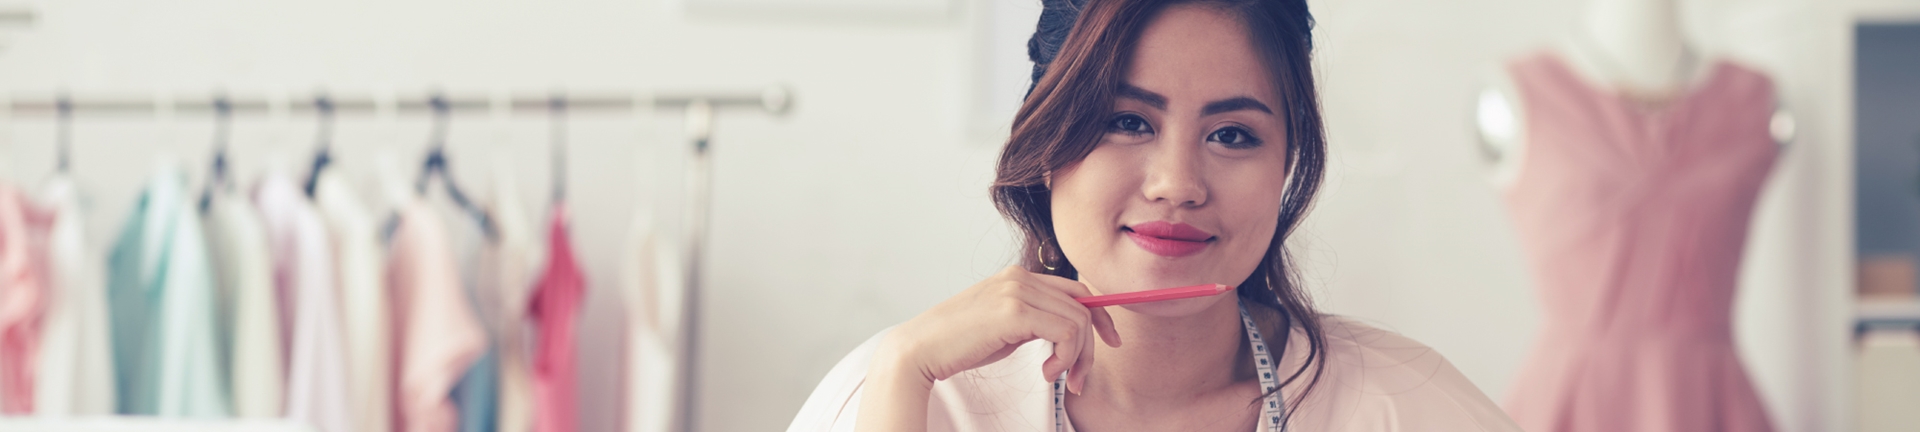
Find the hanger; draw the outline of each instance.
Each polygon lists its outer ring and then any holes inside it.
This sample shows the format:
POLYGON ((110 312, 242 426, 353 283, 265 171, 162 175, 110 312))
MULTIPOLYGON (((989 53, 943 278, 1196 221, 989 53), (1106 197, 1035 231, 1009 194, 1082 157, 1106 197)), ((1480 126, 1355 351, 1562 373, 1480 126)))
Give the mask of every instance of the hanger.
POLYGON ((57 97, 56 103, 57 115, 57 136, 56 141, 57 149, 56 172, 60 174, 70 174, 71 160, 71 143, 73 108, 73 103, 69 94, 62 92, 57 97))
POLYGON ((565 196, 567 175, 566 164, 567 149, 566 134, 567 125, 566 120, 567 101, 564 94, 556 91, 549 99, 549 106, 551 130, 551 141, 550 154, 552 167, 552 203, 557 205, 562 202, 565 196))
POLYGON ((318 124, 316 143, 316 148, 310 172, 303 186, 306 195, 310 198, 315 195, 318 177, 332 163, 331 146, 335 114, 335 107, 333 102, 324 92, 316 95, 314 101, 318 124))
POLYGON ((434 129, 428 152, 420 175, 416 183, 416 193, 425 196, 431 179, 437 176, 448 195, 460 209, 474 219, 490 242, 498 239, 497 229, 491 216, 483 209, 473 203, 454 180, 449 169, 445 150, 451 114, 451 105, 443 95, 435 94, 430 99, 429 103, 435 114, 434 129))
POLYGON ((230 188, 231 184, 228 178, 229 169, 227 156, 231 132, 231 121, 233 113, 232 104, 225 94, 217 94, 212 101, 216 122, 215 126, 213 147, 214 151, 209 176, 200 198, 199 203, 200 210, 205 213, 210 207, 212 197, 216 190, 223 188, 230 188))

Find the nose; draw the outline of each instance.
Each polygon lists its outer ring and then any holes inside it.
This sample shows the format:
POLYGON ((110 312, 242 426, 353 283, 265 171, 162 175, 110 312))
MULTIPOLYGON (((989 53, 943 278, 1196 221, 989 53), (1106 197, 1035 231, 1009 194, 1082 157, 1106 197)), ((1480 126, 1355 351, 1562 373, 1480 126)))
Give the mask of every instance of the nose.
POLYGON ((1208 201, 1208 192, 1202 173, 1201 142, 1184 142, 1171 139, 1159 144, 1145 165, 1145 181, 1142 186, 1143 195, 1149 202, 1170 204, 1180 207, 1200 207, 1208 201))

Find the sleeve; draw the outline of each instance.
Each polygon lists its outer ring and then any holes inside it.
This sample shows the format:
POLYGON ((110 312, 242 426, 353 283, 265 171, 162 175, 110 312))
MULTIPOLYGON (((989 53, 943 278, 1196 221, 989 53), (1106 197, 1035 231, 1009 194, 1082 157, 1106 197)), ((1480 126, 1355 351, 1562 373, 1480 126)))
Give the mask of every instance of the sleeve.
POLYGON ((1519 428, 1500 407, 1436 350, 1392 331, 1382 330, 1348 319, 1336 319, 1323 323, 1329 340, 1328 364, 1321 381, 1292 426, 1307 426, 1297 430, 1328 430, 1394 432, 1445 432, 1464 431, 1487 432, 1520 432, 1519 428))
POLYGON ((880 339, 893 328, 889 326, 855 348, 831 369, 808 398, 788 428, 786 432, 853 432, 864 379, 880 339))

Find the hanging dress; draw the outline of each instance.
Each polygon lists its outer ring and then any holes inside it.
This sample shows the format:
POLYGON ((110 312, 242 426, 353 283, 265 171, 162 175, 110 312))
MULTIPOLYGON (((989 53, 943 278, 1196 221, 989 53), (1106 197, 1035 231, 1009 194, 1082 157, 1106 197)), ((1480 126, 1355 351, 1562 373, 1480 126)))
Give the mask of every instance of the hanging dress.
POLYGON ((567 226, 569 213, 564 203, 555 203, 549 227, 549 261, 539 283, 535 288, 529 312, 538 330, 535 362, 536 432, 575 432, 578 427, 577 328, 586 291, 584 277, 576 261, 567 226))
POLYGON ((497 300, 497 287, 483 283, 494 270, 484 261, 487 250, 493 247, 483 228, 470 214, 449 201, 437 207, 448 226, 458 266, 464 306, 471 310, 483 334, 483 343, 477 357, 463 373, 453 389, 452 400, 459 413, 459 432, 494 432, 498 429, 501 376, 500 363, 500 330, 502 323, 502 311, 497 300))
POLYGON ((245 418, 279 418, 285 414, 285 362, 279 293, 274 280, 274 266, 266 228, 251 201, 229 190, 214 191, 208 202, 205 226, 218 275, 222 314, 221 332, 235 416, 245 418))
POLYGON ((536 265, 540 262, 535 230, 536 222, 530 220, 519 193, 515 170, 510 161, 502 158, 494 160, 492 198, 487 207, 498 228, 498 239, 486 248, 482 261, 482 291, 496 302, 500 315, 497 328, 500 376, 498 430, 502 432, 529 432, 534 430, 534 405, 535 395, 532 370, 533 354, 529 304, 534 283, 536 265))
POLYGON ((53 222, 53 215, 33 201, 30 196, 11 184, 0 183, 0 414, 21 415, 33 413, 35 398, 35 380, 42 341, 43 319, 49 304, 51 275, 48 263, 48 239, 53 222))
POLYGON ((487 343, 486 334, 473 314, 461 279, 444 216, 429 205, 416 199, 405 204, 393 231, 389 248, 387 274, 396 333, 392 339, 397 377, 393 399, 396 406, 395 430, 402 432, 452 432, 460 427, 460 414, 450 397, 455 385, 480 355, 487 343))
POLYGON ((364 432, 387 432, 391 430, 393 407, 388 389, 391 379, 391 326, 388 288, 383 273, 385 258, 378 226, 348 181, 337 170, 322 171, 316 182, 314 198, 331 231, 341 303, 347 359, 348 388, 353 416, 353 430, 364 432))
POLYGON ((308 200, 300 186, 284 172, 276 172, 265 177, 254 191, 254 199, 266 226, 274 264, 274 279, 280 295, 282 319, 287 337, 287 418, 312 424, 321 432, 352 432, 352 414, 349 401, 345 346, 333 246, 324 219, 308 200))
POLYGON ((44 321, 44 335, 35 388, 35 414, 45 417, 94 416, 114 413, 115 395, 112 343, 109 337, 102 260, 90 246, 86 232, 86 218, 77 184, 68 176, 56 176, 47 185, 45 199, 51 206, 54 216, 49 249, 49 258, 53 284, 44 321))
POLYGON ((632 224, 626 243, 621 276, 622 292, 626 310, 627 358, 624 367, 627 378, 625 389, 627 405, 624 410, 626 430, 630 432, 669 432, 676 394, 675 367, 678 360, 674 346, 677 317, 685 282, 677 245, 660 235, 648 214, 643 210, 632 224))
POLYGON ((175 417, 224 417, 230 415, 229 395, 219 363, 214 277, 201 224, 185 190, 185 174, 177 165, 164 165, 149 183, 120 232, 109 255, 107 294, 110 313, 118 411, 123 414, 175 417))
POLYGON ((1737 275, 1754 204, 1779 151, 1768 130, 1775 99, 1768 77, 1730 62, 1716 62, 1703 81, 1659 111, 1649 110, 1587 83, 1555 53, 1542 53, 1520 59, 1509 67, 1525 108, 1527 149, 1516 181, 1505 197, 1543 301, 1545 325, 1506 405, 1517 422, 1534 432, 1607 431, 1674 432, 1697 431, 1771 431, 1768 416, 1747 376, 1735 346, 1731 322, 1737 275))

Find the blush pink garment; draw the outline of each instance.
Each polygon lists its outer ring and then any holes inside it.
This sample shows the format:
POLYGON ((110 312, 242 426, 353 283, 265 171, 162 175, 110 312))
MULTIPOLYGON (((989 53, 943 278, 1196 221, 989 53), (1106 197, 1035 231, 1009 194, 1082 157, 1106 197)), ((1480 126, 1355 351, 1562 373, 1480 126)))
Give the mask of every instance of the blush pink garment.
POLYGON ((449 396, 454 385, 479 355, 486 343, 484 332, 470 307, 456 263, 449 233, 438 212, 423 202, 415 200, 403 208, 392 238, 387 276, 392 295, 393 319, 396 333, 392 339, 397 375, 393 396, 395 407, 394 430, 401 432, 446 432, 455 430, 459 424, 459 415, 449 396))
POLYGON ((565 205, 556 205, 553 211, 549 234, 549 262, 534 290, 529 313, 537 329, 537 343, 534 356, 535 432, 574 432, 577 427, 576 326, 585 292, 584 278, 575 260, 566 225, 567 213, 565 205))
POLYGON ((312 424, 321 432, 352 432, 353 419, 348 391, 347 359, 339 301, 340 295, 331 237, 323 218, 296 183, 284 174, 274 174, 265 178, 254 193, 272 254, 274 282, 280 295, 282 332, 292 339, 287 340, 285 413, 291 419, 312 424))
MULTIPOLYGON (((1327 343, 1318 385, 1302 399, 1299 383, 1280 388, 1287 401, 1300 401, 1286 422, 1286 431, 1394 432, 1421 431, 1473 432, 1521 432, 1502 410, 1437 351, 1404 336, 1340 316, 1326 315, 1320 321, 1327 343)), ((1040 339, 1023 344, 1006 358, 934 383, 928 404, 928 432, 953 432, 1052 431, 1055 420, 1052 384, 1041 378, 1041 365, 1052 353, 1052 344, 1040 339)), ((787 428, 787 432, 854 432, 867 371, 887 328, 860 345, 833 367, 824 377, 787 428)), ((1286 348, 1279 351, 1278 372, 1289 375, 1307 361, 1308 342, 1303 332, 1296 327, 1285 340, 1286 348)), ((1277 432, 1261 421, 1253 432, 1277 432)), ((1073 432, 1071 408, 1066 413, 1068 432, 1073 432)))
POLYGON ((34 379, 41 340, 42 321, 48 302, 47 240, 53 223, 53 215, 31 202, 27 195, 11 185, 0 184, 0 394, 0 411, 9 414, 31 414, 34 407, 34 379))
POLYGON ((1770 421, 1738 358, 1731 327, 1731 309, 1752 207, 1778 153, 1768 129, 1774 102, 1771 80, 1762 74, 1728 62, 1715 62, 1705 80, 1661 110, 1649 110, 1586 83, 1560 58, 1545 52, 1516 61, 1510 69, 1526 109, 1527 146, 1517 182, 1505 197, 1544 302, 1545 327, 1505 406, 1522 427, 1533 432, 1602 431, 1677 432, 1771 430, 1770 421))

